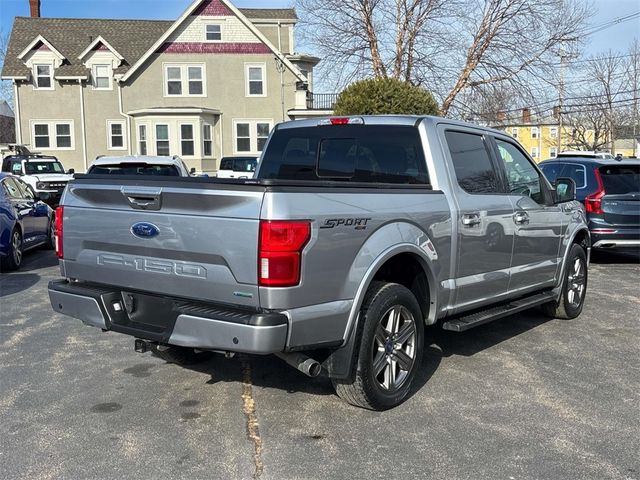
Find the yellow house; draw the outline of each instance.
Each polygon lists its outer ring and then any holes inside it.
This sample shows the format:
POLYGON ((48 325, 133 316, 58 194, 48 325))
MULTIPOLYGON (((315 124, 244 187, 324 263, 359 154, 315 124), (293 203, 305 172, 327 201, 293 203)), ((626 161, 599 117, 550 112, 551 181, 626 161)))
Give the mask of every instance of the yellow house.
MULTIPOLYGON (((559 123, 554 117, 547 117, 538 121, 532 119, 529 109, 526 108, 522 110, 522 117, 516 121, 512 120, 508 120, 500 125, 494 127, 504 131, 516 139, 527 151, 536 162, 540 162, 547 159, 556 157, 559 152, 576 149, 572 144, 573 127, 566 125, 562 126, 561 133, 559 123)), ((594 130, 587 130, 586 135, 588 140, 591 141, 594 135, 594 130)))

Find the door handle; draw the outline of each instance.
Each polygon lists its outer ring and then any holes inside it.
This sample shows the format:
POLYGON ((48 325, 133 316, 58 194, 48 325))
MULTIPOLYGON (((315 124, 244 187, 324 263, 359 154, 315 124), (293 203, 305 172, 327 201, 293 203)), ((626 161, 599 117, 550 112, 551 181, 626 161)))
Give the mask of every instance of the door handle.
POLYGON ((529 222, 529 215, 525 212, 518 212, 514 214, 514 222, 519 225, 528 224, 529 222))
POLYGON ((481 222, 480 214, 478 213, 473 213, 469 214, 464 214, 462 218, 462 225, 471 227, 469 226, 479 225, 481 222))

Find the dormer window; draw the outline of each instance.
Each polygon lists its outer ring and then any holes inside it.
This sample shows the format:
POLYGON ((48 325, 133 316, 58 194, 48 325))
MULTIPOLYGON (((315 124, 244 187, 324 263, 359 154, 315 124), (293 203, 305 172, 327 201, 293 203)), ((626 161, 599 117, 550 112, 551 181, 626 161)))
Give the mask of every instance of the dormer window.
POLYGON ((44 89, 53 90, 53 70, 52 65, 48 64, 36 64, 34 66, 35 88, 40 89, 44 89))
POLYGON ((98 65, 93 65, 93 85, 94 89, 103 90, 111 90, 112 66, 110 65, 98 65))
POLYGON ((222 33, 220 24, 206 24, 206 40, 209 41, 213 41, 213 42, 222 40, 222 33))

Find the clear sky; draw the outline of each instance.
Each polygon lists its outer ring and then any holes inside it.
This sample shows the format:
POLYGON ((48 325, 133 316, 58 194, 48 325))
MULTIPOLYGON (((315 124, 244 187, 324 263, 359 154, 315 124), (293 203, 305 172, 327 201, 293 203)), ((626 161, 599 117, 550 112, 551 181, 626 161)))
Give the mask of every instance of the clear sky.
MULTIPOLYGON (((192 0, 42 0, 41 15, 51 17, 119 18, 152 19, 176 19, 192 0)), ((640 18, 616 25, 591 35, 588 53, 597 53, 610 50, 619 51, 625 50, 634 38, 640 38, 640 18)), ((640 11, 640 0, 592 0, 596 12, 591 21, 591 25, 598 25, 629 14, 640 11)), ((28 0, 0 0, 0 33, 10 32, 14 16, 29 16, 28 0)), ((272 8, 291 7, 294 0, 233 0, 234 4, 239 7, 272 8)))

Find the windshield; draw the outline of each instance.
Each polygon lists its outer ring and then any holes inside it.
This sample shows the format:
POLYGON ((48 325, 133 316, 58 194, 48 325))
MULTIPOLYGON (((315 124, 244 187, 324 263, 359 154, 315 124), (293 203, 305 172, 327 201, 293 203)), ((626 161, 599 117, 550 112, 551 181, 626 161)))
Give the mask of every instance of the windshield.
POLYGON ((607 194, 619 194, 640 193, 640 165, 635 165, 621 166, 607 166, 599 168, 604 188, 607 194))
POLYGON ((25 172, 27 175, 48 174, 55 174, 53 173, 63 174, 65 173, 62 164, 56 161, 26 161, 25 164, 25 172))
POLYGON ((172 165, 163 165, 143 163, 124 163, 118 164, 93 166, 89 169, 88 174, 99 174, 103 175, 107 174, 122 175, 135 175, 168 176, 180 176, 178 169, 172 165))

